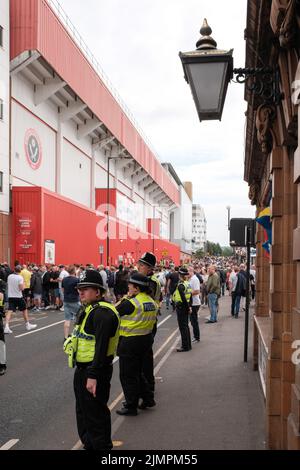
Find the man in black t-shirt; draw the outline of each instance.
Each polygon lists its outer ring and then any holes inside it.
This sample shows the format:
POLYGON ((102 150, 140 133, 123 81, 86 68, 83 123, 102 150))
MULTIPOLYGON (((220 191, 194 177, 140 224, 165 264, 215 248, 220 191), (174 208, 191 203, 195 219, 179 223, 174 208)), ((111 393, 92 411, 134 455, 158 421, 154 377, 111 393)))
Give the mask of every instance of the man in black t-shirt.
POLYGON ((63 278, 62 283, 62 289, 64 297, 64 314, 65 318, 64 327, 64 341, 69 336, 71 321, 75 320, 79 310, 80 309, 79 294, 77 290, 77 286, 80 281, 76 276, 76 269, 74 265, 70 265, 67 269, 69 276, 63 278))
POLYGON ((59 284, 58 280, 59 276, 60 275, 58 266, 54 266, 50 272, 51 274, 50 279, 51 295, 54 301, 56 310, 59 310, 60 306, 60 301, 59 284))

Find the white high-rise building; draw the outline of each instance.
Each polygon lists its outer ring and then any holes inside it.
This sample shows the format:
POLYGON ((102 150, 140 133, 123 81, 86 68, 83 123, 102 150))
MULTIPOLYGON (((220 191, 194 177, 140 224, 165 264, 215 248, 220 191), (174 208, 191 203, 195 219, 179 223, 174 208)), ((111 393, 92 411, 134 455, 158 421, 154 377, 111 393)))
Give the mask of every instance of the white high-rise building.
POLYGON ((192 251, 192 222, 191 224, 192 216, 192 187, 190 183, 182 183, 171 163, 162 163, 162 165, 177 185, 178 185, 180 193, 180 204, 177 206, 174 205, 169 212, 170 216, 170 240, 180 246, 181 252, 181 263, 190 262, 192 251), (188 185, 189 191, 186 190, 188 185))
POLYGON ((204 210, 201 206, 197 204, 193 204, 192 213, 192 229, 193 247, 193 251, 196 251, 200 249, 204 249, 207 241, 207 223, 204 210))

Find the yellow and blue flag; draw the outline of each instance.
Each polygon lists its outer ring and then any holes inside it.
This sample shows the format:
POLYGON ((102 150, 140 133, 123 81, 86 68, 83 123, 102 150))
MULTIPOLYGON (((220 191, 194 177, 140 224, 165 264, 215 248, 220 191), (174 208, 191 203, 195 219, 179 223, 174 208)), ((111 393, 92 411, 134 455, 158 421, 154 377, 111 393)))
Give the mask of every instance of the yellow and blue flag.
POLYGON ((272 244, 272 228, 271 215, 271 211, 270 207, 267 207, 261 211, 256 219, 257 223, 261 225, 265 230, 265 242, 262 246, 266 251, 269 255, 270 253, 270 248, 272 244))

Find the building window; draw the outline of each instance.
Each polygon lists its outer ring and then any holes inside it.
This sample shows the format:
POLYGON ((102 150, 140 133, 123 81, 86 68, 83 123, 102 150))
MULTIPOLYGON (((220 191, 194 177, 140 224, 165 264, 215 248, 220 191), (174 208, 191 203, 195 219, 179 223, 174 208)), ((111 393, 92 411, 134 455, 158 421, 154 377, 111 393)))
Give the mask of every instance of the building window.
POLYGON ((4 104, 2 99, 0 99, 0 120, 3 120, 4 110, 4 104))
POLYGON ((0 24, 0 46, 3 47, 3 28, 0 24))
POLYGON ((0 193, 3 193, 3 173, 4 172, 0 171, 0 193))

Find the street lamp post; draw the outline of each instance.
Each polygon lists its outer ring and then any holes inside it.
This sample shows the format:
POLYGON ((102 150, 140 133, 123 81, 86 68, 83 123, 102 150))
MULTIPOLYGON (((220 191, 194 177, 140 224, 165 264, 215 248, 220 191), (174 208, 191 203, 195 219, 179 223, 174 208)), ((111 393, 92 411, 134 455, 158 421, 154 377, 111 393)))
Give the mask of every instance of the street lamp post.
POLYGON ((152 228, 152 251, 154 255, 155 253, 155 231, 154 224, 155 220, 156 212, 155 206, 153 204, 153 211, 152 228))
POLYGON ((226 207, 228 214, 228 232, 230 229, 230 213, 231 207, 229 206, 226 207))
POLYGON ((107 236, 106 240, 107 254, 106 259, 107 257, 107 266, 110 266, 110 161, 113 160, 115 161, 120 159, 125 160, 132 160, 132 156, 126 156, 122 155, 120 156, 108 156, 107 159, 107 195, 106 199, 107 203, 107 236))
POLYGON ((255 68, 233 68, 233 49, 227 51, 218 49, 216 41, 211 36, 212 31, 205 18, 200 32, 202 36, 198 41, 196 45, 197 49, 193 51, 184 53, 180 52, 179 55, 183 66, 185 79, 190 86, 200 121, 205 120, 221 120, 228 85, 235 74, 237 83, 245 83, 247 88, 255 94, 261 96, 264 102, 278 104, 282 98, 279 85, 279 72, 278 68, 267 67, 255 68))
POLYGON ((108 156, 107 169, 107 239, 106 243, 107 253, 107 266, 110 266, 110 234, 109 230, 110 216, 110 161, 112 157, 108 156))

